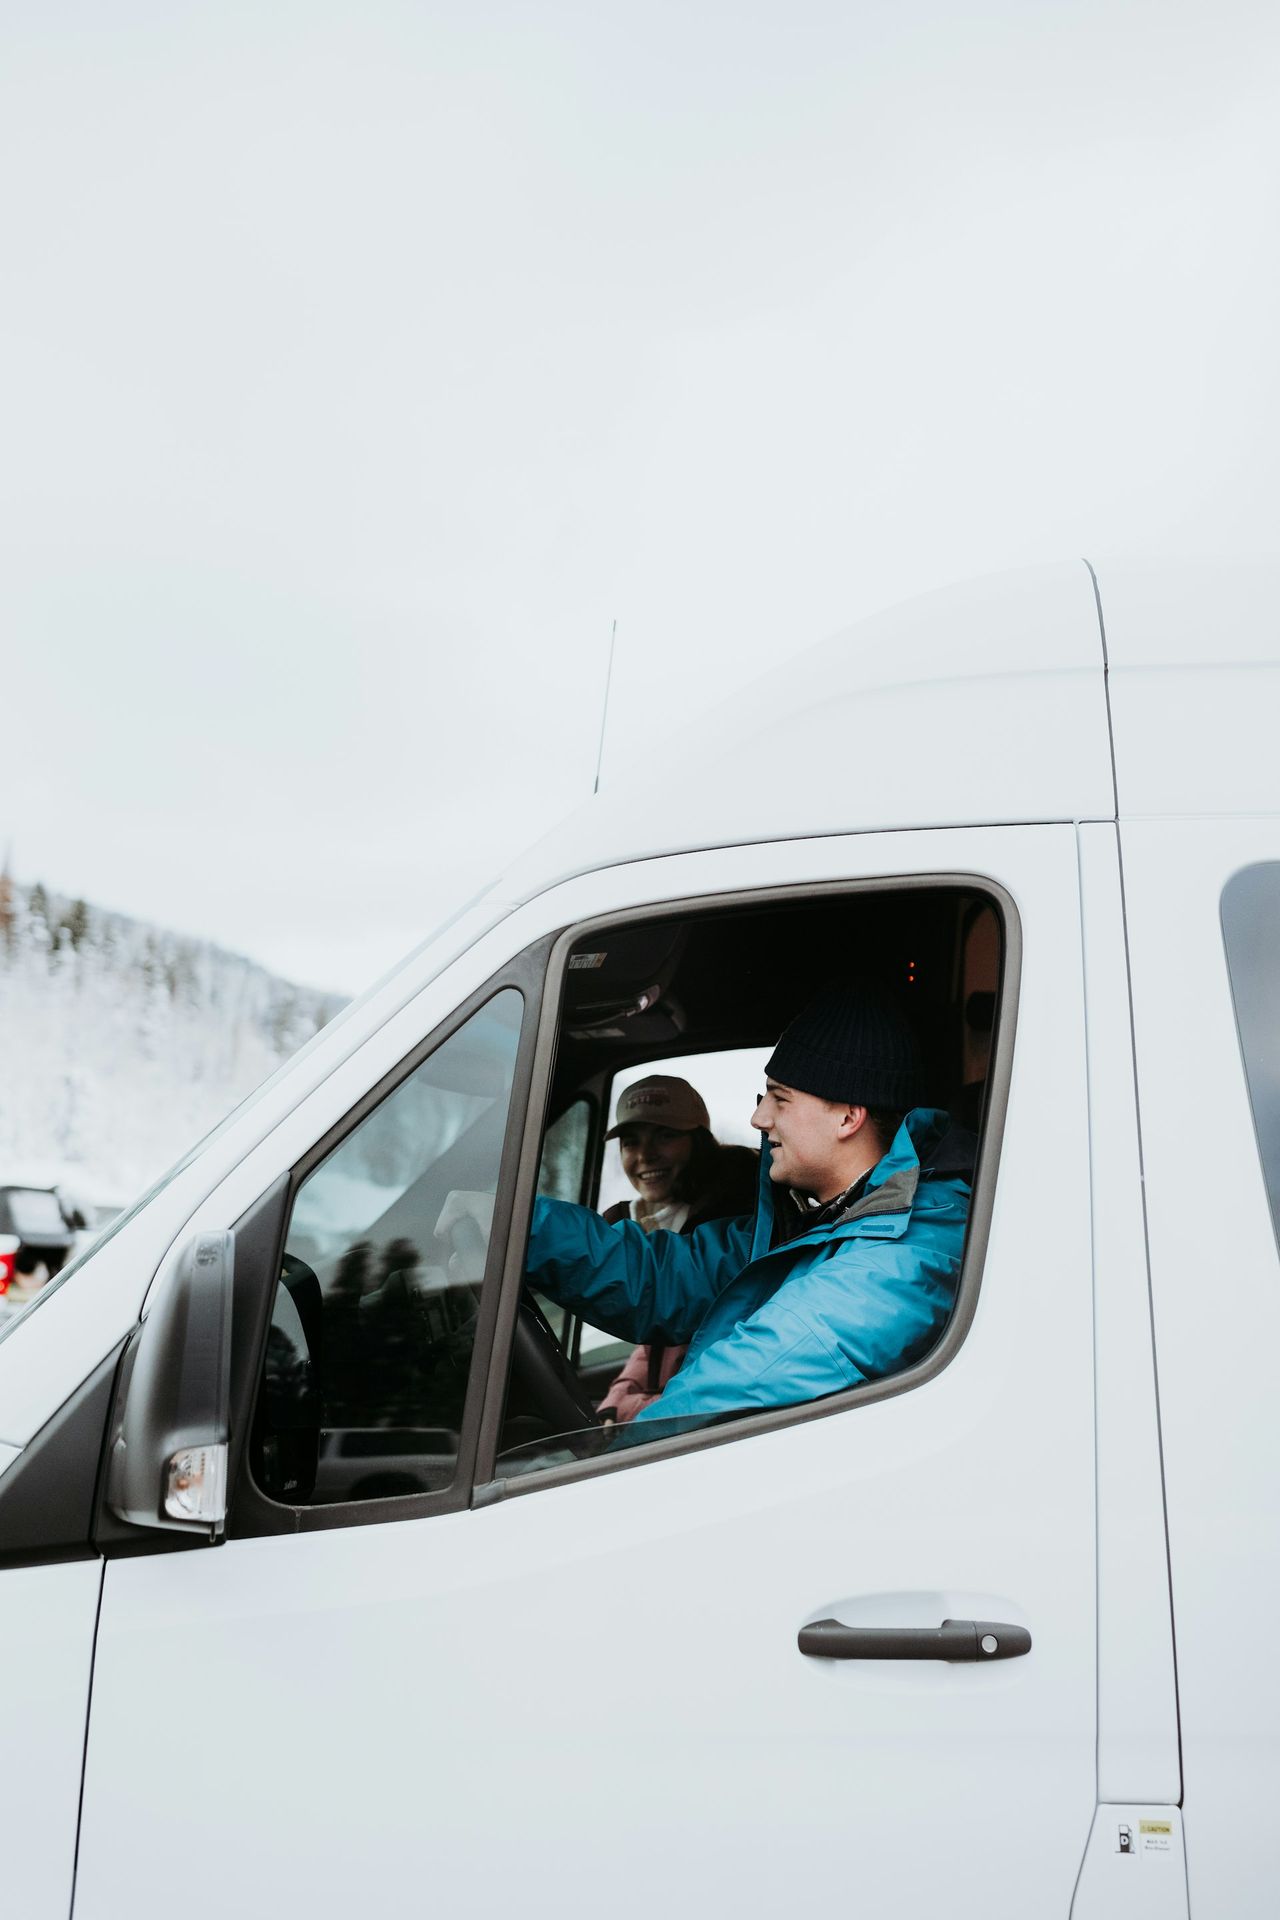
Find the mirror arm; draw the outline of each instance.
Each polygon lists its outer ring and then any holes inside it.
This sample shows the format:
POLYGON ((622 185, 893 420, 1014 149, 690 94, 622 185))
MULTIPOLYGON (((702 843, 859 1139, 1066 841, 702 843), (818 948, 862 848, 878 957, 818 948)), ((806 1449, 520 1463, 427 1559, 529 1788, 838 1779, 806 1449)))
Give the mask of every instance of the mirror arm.
POLYGON ((234 1235, 229 1231, 194 1235, 131 1342, 117 1392, 107 1475, 107 1504, 118 1518, 134 1526, 201 1534, 219 1540, 226 1524, 234 1235))

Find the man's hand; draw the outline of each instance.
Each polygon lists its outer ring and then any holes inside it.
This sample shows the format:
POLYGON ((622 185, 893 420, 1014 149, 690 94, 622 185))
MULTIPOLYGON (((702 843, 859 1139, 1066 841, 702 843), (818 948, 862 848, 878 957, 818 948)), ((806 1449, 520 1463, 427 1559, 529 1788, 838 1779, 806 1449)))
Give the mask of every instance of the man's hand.
POLYGON ((449 1279, 456 1284, 478 1285, 483 1280, 494 1209, 494 1196, 488 1193, 454 1189, 447 1197, 435 1227, 436 1238, 448 1240, 453 1250, 448 1261, 449 1279))

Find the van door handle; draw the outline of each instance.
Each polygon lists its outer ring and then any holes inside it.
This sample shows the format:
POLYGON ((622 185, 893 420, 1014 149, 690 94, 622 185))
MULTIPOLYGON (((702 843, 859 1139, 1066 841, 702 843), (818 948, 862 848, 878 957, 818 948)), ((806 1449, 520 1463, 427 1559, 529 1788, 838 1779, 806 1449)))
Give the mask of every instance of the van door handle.
POLYGON ((973 1663, 1017 1657, 1028 1653, 1033 1642, 1027 1628, 996 1622, 946 1619, 937 1629, 897 1628, 854 1628, 830 1617, 801 1627, 798 1636, 799 1649, 804 1655, 833 1659, 924 1660, 973 1663))

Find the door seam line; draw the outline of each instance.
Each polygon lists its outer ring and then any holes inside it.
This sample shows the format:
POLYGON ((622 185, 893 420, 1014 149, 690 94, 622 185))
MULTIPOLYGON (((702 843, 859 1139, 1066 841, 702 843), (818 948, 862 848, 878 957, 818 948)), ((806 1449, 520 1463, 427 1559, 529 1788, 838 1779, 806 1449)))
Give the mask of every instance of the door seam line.
POLYGON ((95 1609, 87 1691, 74 1850, 72 1868, 68 1920, 72 1920, 76 1899, 84 1810, 90 1725, 94 1700, 94 1684, 101 1617, 105 1592, 105 1577, 107 1564, 105 1557, 101 1562, 98 1596, 95 1609))
POLYGON ((1167 1581, 1179 1780, 1178 1806, 1182 1806, 1185 1794, 1185 1779, 1177 1637, 1176 1609, 1169 1521, 1168 1495, 1152 1269, 1141 1092, 1138 1069, 1132 962, 1124 855, 1115 760, 1115 741, 1110 689, 1109 656, 1099 584, 1092 565, 1086 561, 1093 583, 1103 655, 1103 680, 1116 800, 1115 834, 1129 1025, 1129 1041, 1148 1303, 1148 1316, 1167 1581))

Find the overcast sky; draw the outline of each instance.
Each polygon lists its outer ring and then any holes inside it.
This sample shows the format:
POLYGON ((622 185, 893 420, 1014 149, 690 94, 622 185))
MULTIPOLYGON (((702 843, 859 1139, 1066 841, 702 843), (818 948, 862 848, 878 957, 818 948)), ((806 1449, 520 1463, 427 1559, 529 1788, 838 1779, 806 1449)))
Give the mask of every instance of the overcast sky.
POLYGON ((592 786, 611 620, 619 622, 605 781, 686 713, 875 607, 967 574, 1087 552, 1275 552, 1280 544, 1280 10, 1271 4, 1032 0, 671 4, 444 4, 12 0, 0 10, 0 368, 0 825, 18 876, 214 938, 309 983, 356 990, 592 786))

